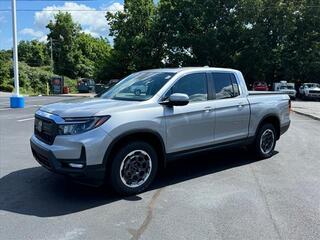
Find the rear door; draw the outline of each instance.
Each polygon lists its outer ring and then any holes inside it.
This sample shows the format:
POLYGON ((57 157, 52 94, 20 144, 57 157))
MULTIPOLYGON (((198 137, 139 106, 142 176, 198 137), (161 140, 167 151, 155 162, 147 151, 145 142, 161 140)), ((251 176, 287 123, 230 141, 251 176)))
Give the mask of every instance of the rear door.
POLYGON ((176 152, 213 144, 214 126, 214 112, 208 102, 208 83, 206 73, 202 72, 200 73, 191 73, 180 78, 166 94, 165 98, 174 93, 183 93, 188 95, 190 99, 189 105, 183 106, 176 106, 172 107, 164 106, 165 119, 166 123, 167 147, 168 152, 176 152))
POLYGON ((221 72, 212 72, 210 81, 212 81, 213 94, 215 99, 214 101, 210 101, 215 111, 215 116, 214 143, 223 143, 246 138, 248 135, 248 129, 250 117, 250 108, 249 103, 246 97, 241 95, 240 88, 238 81, 233 73, 221 72))

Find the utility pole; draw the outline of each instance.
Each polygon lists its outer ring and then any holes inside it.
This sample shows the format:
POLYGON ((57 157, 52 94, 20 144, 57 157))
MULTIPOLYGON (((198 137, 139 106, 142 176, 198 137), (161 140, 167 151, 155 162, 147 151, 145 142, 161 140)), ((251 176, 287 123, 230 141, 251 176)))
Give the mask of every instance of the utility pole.
POLYGON ((52 44, 53 40, 52 42, 52 37, 50 37, 50 46, 51 60, 51 64, 52 74, 54 72, 54 68, 53 57, 53 42, 52 44))
POLYGON ((10 98, 10 104, 11 108, 23 108, 24 106, 24 99, 19 93, 19 77, 18 58, 17 38, 17 33, 16 14, 16 0, 12 0, 12 21, 13 41, 13 59, 14 77, 14 81, 15 91, 14 95, 10 98))
MULTIPOLYGON (((53 54, 53 41, 51 36, 50 39, 50 56, 51 62, 50 60, 52 75, 51 80, 54 74, 54 69, 53 54)), ((50 91, 49 86, 49 82, 47 82, 46 87, 46 94, 49 95, 50 91)))

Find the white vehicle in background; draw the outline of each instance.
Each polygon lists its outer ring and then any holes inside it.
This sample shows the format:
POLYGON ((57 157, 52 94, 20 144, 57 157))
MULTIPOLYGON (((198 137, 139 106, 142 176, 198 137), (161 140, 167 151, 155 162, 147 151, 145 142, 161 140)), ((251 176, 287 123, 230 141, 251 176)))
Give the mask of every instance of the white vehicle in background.
POLYGON ((305 83, 300 87, 299 91, 302 98, 303 99, 320 99, 320 84, 316 83, 305 83))
POLYGON ((296 97, 297 91, 295 89, 295 84, 293 83, 287 83, 287 81, 281 81, 277 83, 274 83, 274 91, 278 91, 289 95, 290 98, 294 100, 296 97))

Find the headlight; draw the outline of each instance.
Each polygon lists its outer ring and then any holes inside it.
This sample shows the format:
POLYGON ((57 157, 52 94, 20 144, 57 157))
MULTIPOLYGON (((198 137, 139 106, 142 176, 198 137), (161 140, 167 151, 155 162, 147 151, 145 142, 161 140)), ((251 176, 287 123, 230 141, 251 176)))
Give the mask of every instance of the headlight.
POLYGON ((59 124, 58 127, 58 135, 73 135, 82 133, 91 130, 100 126, 107 121, 110 117, 111 116, 102 116, 100 117, 80 118, 65 118, 65 123, 63 124, 59 124))

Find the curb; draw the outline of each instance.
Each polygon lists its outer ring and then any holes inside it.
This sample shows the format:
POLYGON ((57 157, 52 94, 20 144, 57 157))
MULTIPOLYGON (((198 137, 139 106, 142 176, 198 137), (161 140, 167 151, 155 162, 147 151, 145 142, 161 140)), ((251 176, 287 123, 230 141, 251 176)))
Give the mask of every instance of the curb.
POLYGON ((293 111, 294 113, 307 117, 311 118, 315 120, 320 121, 320 117, 317 117, 313 115, 301 112, 294 110, 293 111))

